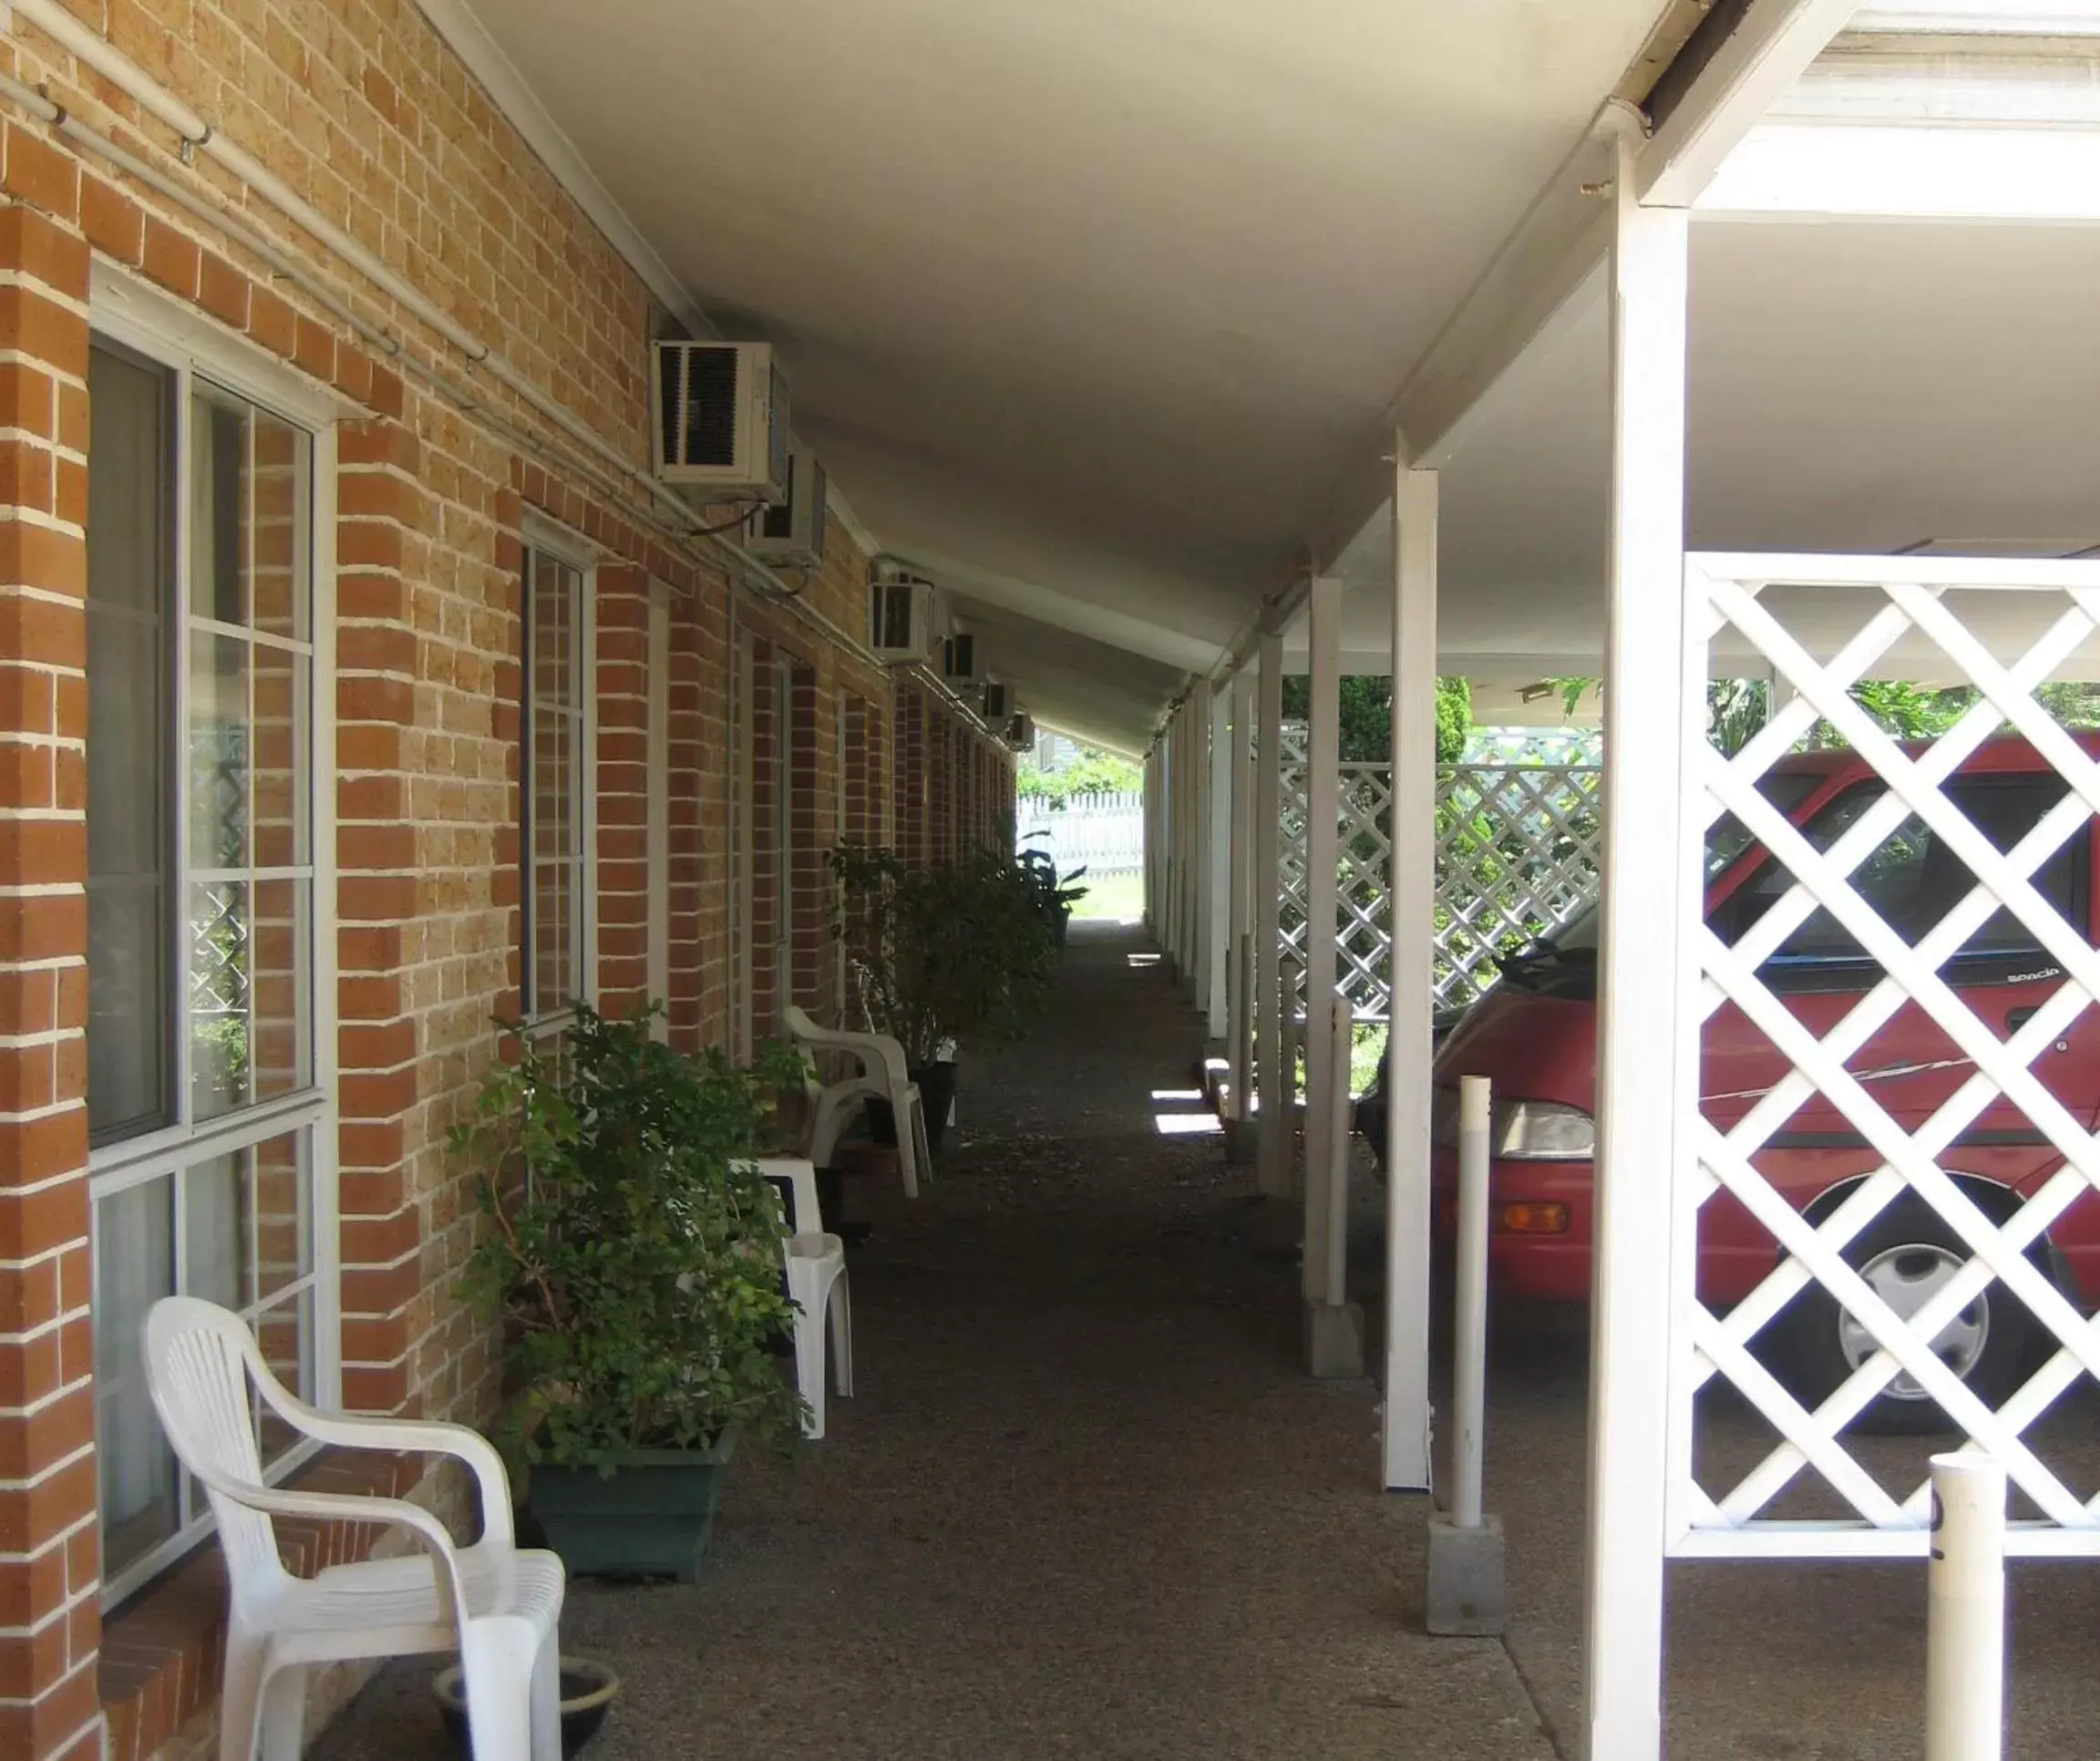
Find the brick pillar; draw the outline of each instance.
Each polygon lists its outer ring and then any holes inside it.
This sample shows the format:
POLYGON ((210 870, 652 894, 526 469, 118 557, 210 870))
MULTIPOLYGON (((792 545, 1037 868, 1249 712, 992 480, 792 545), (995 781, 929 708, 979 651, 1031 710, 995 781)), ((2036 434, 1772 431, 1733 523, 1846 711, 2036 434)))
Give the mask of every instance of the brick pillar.
POLYGON ((641 569, 602 564, 596 572, 597 857, 597 937, 599 1007, 610 1016, 630 1014, 648 1005, 647 722, 650 665, 649 621, 648 582, 641 569))
POLYGON ((819 699, 817 674, 799 661, 792 665, 789 711, 788 768, 790 840, 788 855, 789 886, 782 920, 788 939, 791 999, 820 1018, 829 1013, 825 981, 826 942, 822 919, 822 825, 826 801, 819 752, 819 699))
POLYGON ((925 860, 926 756, 924 699, 916 688, 900 685, 896 693, 897 747, 892 775, 893 829, 894 846, 907 862, 918 863, 925 860))
POLYGON ((727 776, 734 767, 722 705, 728 700, 727 682, 717 655, 704 682, 705 651, 702 622, 710 610, 695 595, 673 601, 669 692, 669 942, 671 1041, 688 1054, 706 1044, 728 1044, 727 991, 709 983, 725 959, 726 899, 733 881, 727 864, 727 776), (714 882, 704 899, 704 876, 714 882))
MULTIPOLYGON (((101 1739, 97 1670, 99 1619, 86 1094, 87 953, 85 509, 88 249, 74 232, 28 206, 0 208, 0 348, 9 358, 0 369, 0 479, 12 498, 0 503, 0 1755, 22 1761, 98 1756, 101 1739)), ((10 184, 26 136, 10 125, 10 184)))
MULTIPOLYGON (((336 695, 339 1133, 344 1399, 351 1408, 395 1413, 408 1402, 413 1311, 422 1292, 420 1214, 407 1172, 411 1119, 418 1102, 420 1041, 409 973, 415 958, 418 857, 412 777, 417 644, 409 606, 412 538, 425 520, 421 446, 402 423, 378 419, 339 427, 336 695)), ((515 833, 507 852, 499 850, 494 885, 516 909, 515 833)), ((515 744, 517 672, 514 663, 495 687, 515 744)))

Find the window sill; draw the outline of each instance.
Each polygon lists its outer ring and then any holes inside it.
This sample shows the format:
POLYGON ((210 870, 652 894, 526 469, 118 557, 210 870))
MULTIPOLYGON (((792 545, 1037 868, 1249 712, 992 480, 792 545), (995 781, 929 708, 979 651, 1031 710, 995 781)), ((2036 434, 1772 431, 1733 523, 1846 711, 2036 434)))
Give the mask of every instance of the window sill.
MULTIPOLYGON (((107 1761, 135 1761, 151 1755, 218 1699, 228 1601, 222 1552, 214 1541, 207 1541, 103 1623, 98 1673, 100 1697, 108 1726, 107 1761)), ((403 1497, 420 1478, 423 1463, 417 1457, 337 1451, 323 1456, 290 1482, 298 1488, 380 1497, 403 1497)), ((367 1523, 279 1521, 277 1530, 284 1563, 296 1575, 310 1576, 324 1567, 365 1558, 381 1529, 367 1523)))

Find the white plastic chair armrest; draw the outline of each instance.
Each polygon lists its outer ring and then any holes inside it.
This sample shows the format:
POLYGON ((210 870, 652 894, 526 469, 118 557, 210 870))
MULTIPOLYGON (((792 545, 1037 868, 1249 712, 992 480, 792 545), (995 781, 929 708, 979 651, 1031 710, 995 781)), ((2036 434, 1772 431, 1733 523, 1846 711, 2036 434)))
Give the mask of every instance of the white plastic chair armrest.
POLYGON ((498 1451, 480 1434, 466 1426, 444 1422, 327 1413, 310 1407, 273 1378, 262 1383, 264 1396, 280 1414, 302 1432, 333 1447, 366 1450, 432 1453, 450 1456, 465 1463, 478 1482, 482 1511, 482 1541, 507 1547, 513 1545, 515 1533, 509 1473, 498 1451))
POLYGON ((440 1609, 455 1631, 463 1631, 468 1605, 456 1545, 445 1524, 431 1512, 407 1500, 352 1494, 306 1492, 242 1485, 192 1469, 209 1488, 267 1517, 388 1524, 410 1529, 432 1561, 440 1609))

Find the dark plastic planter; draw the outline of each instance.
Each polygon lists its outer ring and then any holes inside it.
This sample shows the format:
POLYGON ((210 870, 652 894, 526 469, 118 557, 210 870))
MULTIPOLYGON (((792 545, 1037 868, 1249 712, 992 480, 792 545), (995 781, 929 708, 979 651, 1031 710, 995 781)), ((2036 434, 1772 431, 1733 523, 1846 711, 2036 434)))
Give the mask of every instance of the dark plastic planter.
POLYGON ((909 1071, 910 1078, 919 1086, 925 1121, 929 1148, 937 1154, 942 1148, 945 1131, 952 1113, 957 1084, 957 1066, 952 1062, 940 1062, 909 1071))
MULTIPOLYGON (((602 1724, 622 1686, 619 1676, 606 1664, 564 1655, 560 1661, 561 1725, 563 1757, 573 1757, 587 1746, 602 1724)), ((459 1667, 455 1665, 439 1672, 430 1684, 443 1723, 459 1755, 466 1756, 471 1752, 459 1667)))
POLYGON ((702 1450, 642 1449, 623 1456, 611 1477, 592 1468, 535 1465, 530 1471, 530 1504, 549 1547, 561 1555, 570 1575, 665 1576, 694 1583, 709 1545, 725 1470, 734 1450, 734 1435, 727 1435, 702 1450))

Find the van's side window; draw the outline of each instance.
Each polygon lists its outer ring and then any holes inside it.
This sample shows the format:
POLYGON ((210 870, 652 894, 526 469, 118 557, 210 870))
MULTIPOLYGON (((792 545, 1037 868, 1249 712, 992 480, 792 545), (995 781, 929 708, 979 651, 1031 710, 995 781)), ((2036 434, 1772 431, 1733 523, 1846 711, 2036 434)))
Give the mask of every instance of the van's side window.
MULTIPOLYGON (((1915 946, 1972 890, 1977 882, 1965 863, 1913 815, 1851 873, 1854 889, 1906 942, 1915 946)), ((2054 775, 1997 775, 1959 778, 1945 787, 1946 795, 1995 849, 2009 851, 2063 798, 2067 786, 2054 775)), ((2037 889, 2080 934, 2085 933, 2090 862, 2088 826, 2083 822, 2033 876, 2037 889)), ((1771 959, 1769 970, 1872 964, 1856 941, 1827 911, 1817 910, 1791 934, 1771 959)), ((1792 886, 1793 875, 1776 860, 1769 860, 1717 908, 1714 927, 1724 941, 1734 943, 1792 886)), ((1964 944, 1957 959, 2024 959, 2041 953, 2033 934, 2008 911, 1999 910, 1964 944)), ((1884 792, 1879 782, 1863 782, 1826 804, 1806 829, 1807 839, 1818 850, 1827 850, 1884 792)))

